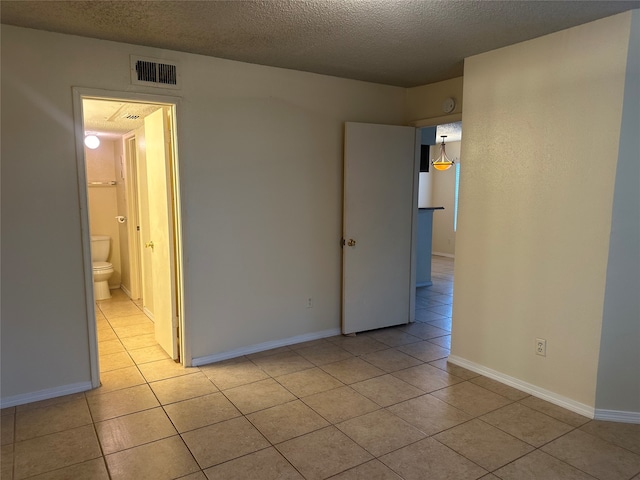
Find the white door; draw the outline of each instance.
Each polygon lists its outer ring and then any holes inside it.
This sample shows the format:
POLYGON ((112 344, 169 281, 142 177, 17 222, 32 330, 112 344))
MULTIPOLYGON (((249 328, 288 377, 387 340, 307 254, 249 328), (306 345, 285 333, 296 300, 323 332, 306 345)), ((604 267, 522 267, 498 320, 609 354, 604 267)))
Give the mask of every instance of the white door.
POLYGON ((136 300, 142 298, 142 287, 140 251, 140 228, 139 201, 138 194, 139 190, 138 183, 138 162, 137 143, 136 136, 124 137, 124 144, 126 180, 125 185, 126 190, 127 226, 129 257, 130 285, 130 290, 131 298, 136 300))
POLYGON ((407 323, 411 320, 414 297, 412 286, 415 282, 412 257, 415 219, 417 215, 417 181, 416 128, 410 127, 353 123, 345 123, 343 240, 343 278, 342 333, 347 334, 407 323))
MULTIPOLYGON (((145 127, 143 125, 135 130, 136 146, 136 173, 137 179, 138 223, 136 224, 138 241, 138 247, 148 245, 151 240, 150 236, 149 217, 149 199, 147 177, 145 127)), ((153 319, 153 282, 151 248, 142 248, 140 255, 140 273, 141 297, 143 301, 143 308, 146 315, 153 319)))
POLYGON ((178 358, 176 296, 173 233, 173 211, 171 198, 171 134, 169 130, 166 106, 143 118, 146 147, 146 159, 149 223, 149 241, 146 247, 151 253, 151 269, 153 273, 153 311, 156 341, 174 359, 178 358))

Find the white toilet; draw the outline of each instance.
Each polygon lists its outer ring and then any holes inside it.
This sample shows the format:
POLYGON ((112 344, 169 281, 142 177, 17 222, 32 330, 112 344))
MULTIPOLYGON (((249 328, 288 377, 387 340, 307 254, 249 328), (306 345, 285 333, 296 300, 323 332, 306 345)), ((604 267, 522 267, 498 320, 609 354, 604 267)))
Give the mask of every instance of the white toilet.
POLYGON ((103 300, 111 298, 108 281, 114 271, 112 264, 106 261, 109 257, 110 243, 110 237, 103 235, 91 235, 91 251, 93 271, 94 295, 95 300, 103 300))

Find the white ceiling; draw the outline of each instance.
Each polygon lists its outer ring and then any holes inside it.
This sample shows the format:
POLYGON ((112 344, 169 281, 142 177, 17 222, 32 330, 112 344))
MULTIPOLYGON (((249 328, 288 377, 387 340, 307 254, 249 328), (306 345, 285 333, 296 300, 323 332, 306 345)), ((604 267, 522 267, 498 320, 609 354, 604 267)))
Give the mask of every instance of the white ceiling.
MULTIPOLYGON (((465 57, 539 36, 634 8, 640 8, 640 0, 622 1, 573 0, 569 1, 411 0, 329 0, 171 1, 70 1, 0 0, 0 22, 6 24, 168 49, 404 87, 417 86, 461 76, 465 57)), ((85 131, 116 135, 131 131, 143 124, 141 119, 159 107, 142 104, 85 100, 84 105, 85 131)), ((460 125, 450 125, 446 133, 449 141, 460 140, 460 125)))
POLYGON ((168 49, 404 87, 418 86, 463 75, 463 58, 635 8, 640 8, 640 0, 627 1, 599 0, 544 1, 436 0, 351 0, 155 1, 67 1, 1 0, 0 5, 0 21, 6 24, 168 49))
POLYGON ((119 101, 108 101, 92 99, 85 99, 83 102, 83 111, 85 134, 95 133, 101 136, 108 136, 117 137, 134 130, 144 124, 143 118, 161 107, 157 105, 141 103, 127 103, 119 101))

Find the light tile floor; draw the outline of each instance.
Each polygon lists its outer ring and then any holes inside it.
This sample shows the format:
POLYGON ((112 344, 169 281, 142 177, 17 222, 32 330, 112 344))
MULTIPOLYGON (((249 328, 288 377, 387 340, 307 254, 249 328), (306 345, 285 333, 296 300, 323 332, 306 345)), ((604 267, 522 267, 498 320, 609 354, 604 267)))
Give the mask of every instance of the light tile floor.
POLYGON ((427 479, 501 479, 505 480, 562 479, 640 480, 640 426, 593 421, 446 362, 450 343, 453 261, 434 256, 433 286, 417 290, 417 323, 347 337, 339 336, 277 349, 198 368, 184 368, 170 360, 154 340, 152 323, 119 291, 111 300, 99 302, 97 317, 102 386, 93 391, 2 410, 1 479, 8 479, 218 479, 427 479))

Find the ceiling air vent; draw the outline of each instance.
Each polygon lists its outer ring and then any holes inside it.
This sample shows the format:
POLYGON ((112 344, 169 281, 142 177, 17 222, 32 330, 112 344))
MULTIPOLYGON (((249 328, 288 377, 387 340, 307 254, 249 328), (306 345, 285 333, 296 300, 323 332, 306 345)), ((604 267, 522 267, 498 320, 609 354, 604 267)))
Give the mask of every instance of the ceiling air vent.
POLYGON ((135 56, 131 55, 131 78, 132 84, 176 89, 179 88, 179 79, 177 63, 169 63, 163 60, 135 56))

